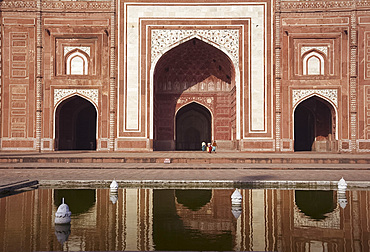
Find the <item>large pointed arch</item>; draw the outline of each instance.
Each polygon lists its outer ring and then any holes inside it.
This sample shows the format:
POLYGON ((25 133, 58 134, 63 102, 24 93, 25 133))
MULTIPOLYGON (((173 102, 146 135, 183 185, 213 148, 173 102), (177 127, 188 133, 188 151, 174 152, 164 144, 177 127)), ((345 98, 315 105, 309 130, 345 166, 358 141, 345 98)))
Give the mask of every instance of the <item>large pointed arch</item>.
MULTIPOLYGON (((175 142, 175 111, 186 102, 192 101, 196 101, 211 108, 215 107, 222 99, 217 100, 217 97, 224 97, 224 104, 221 106, 227 107, 224 113, 226 124, 221 126, 225 126, 225 131, 223 135, 215 132, 214 138, 230 142, 238 138, 230 134, 237 134, 238 130, 236 124, 237 110, 236 106, 240 103, 234 101, 239 97, 236 94, 237 85, 235 75, 235 68, 231 58, 218 48, 204 41, 197 38, 193 38, 174 47, 161 56, 154 67, 151 71, 151 83, 150 94, 151 98, 150 113, 151 120, 150 125, 150 138, 153 139, 153 146, 154 150, 174 150, 178 148, 175 142), (234 99, 233 103, 227 99, 234 99), (235 107, 230 109, 230 104, 235 107)), ((221 120, 220 116, 214 119, 221 120)))
POLYGON ((150 70, 149 96, 149 138, 154 140, 154 90, 155 82, 154 77, 156 69, 160 60, 167 54, 174 49, 182 45, 191 41, 197 40, 207 44, 218 50, 223 53, 232 66, 233 70, 233 76, 231 77, 234 83, 235 87, 235 122, 236 122, 233 139, 240 139, 240 111, 240 107, 241 77, 238 63, 239 59, 232 56, 226 48, 202 37, 198 35, 193 35, 178 42, 171 45, 171 46, 162 49, 160 54, 156 55, 156 57, 152 60, 150 70))

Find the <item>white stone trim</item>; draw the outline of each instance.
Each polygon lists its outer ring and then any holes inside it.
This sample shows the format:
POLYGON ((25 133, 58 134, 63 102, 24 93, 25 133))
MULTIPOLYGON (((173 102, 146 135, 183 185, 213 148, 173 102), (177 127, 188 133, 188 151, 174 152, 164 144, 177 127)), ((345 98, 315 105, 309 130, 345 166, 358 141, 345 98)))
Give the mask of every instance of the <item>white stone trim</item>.
POLYGON ((80 46, 82 47, 71 46, 67 46, 65 47, 64 48, 64 56, 66 56, 66 54, 73 50, 77 49, 84 52, 89 56, 90 56, 90 47, 84 47, 80 46))
POLYGON ((311 50, 316 50, 322 52, 326 57, 328 54, 328 47, 326 46, 302 46, 301 49, 301 56, 303 56, 303 54, 311 50))
POLYGON ((201 30, 196 29, 192 30, 162 29, 153 29, 151 32, 151 62, 155 61, 156 57, 159 55, 163 55, 163 51, 175 44, 180 44, 188 38, 197 37, 203 38, 214 43, 219 46, 224 48, 233 58, 231 59, 236 67, 239 65, 239 30, 235 29, 220 30, 214 29, 201 30))
POLYGON ((54 89, 54 106, 55 106, 64 98, 73 94, 80 94, 83 96, 88 98, 95 103, 96 108, 98 104, 98 89, 54 89))
POLYGON ((301 101, 305 98, 313 95, 316 94, 322 97, 324 97, 335 105, 336 109, 338 106, 338 90, 336 89, 294 89, 292 93, 292 99, 293 101, 292 106, 293 108, 301 101))

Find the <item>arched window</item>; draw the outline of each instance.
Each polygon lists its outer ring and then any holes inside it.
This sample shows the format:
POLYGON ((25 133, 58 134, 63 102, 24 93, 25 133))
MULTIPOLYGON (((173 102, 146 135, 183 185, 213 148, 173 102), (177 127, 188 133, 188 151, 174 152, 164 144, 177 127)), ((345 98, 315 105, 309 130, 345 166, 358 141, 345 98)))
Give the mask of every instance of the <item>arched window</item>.
POLYGON ((66 74, 69 75, 87 75, 88 73, 88 57, 83 53, 78 50, 76 50, 67 55, 66 60, 66 74))
POLYGON ((325 61, 323 56, 319 53, 315 51, 312 51, 308 53, 303 57, 303 75, 324 75, 325 71, 325 67, 324 63, 325 61))

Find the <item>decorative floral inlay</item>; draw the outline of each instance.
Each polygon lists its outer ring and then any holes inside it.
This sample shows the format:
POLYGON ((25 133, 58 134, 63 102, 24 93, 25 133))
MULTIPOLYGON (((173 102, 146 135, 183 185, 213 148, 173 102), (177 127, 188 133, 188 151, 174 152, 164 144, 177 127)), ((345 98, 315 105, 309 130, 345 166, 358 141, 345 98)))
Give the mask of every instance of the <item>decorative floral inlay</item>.
POLYGON ((72 94, 80 94, 90 99, 97 105, 98 103, 98 89, 54 89, 54 106, 60 101, 64 98, 71 95, 72 94))
POLYGON ((151 55, 152 63, 158 55, 163 54, 163 50, 190 37, 198 36, 214 43, 225 49, 233 58, 234 63, 239 63, 239 31, 236 29, 214 30, 169 30, 167 29, 163 30, 159 30, 155 29, 151 31, 151 55))
POLYGON ((317 94, 328 99, 334 103, 337 108, 338 106, 338 93, 337 89, 319 89, 315 90, 307 89, 303 89, 301 90, 293 90, 293 107, 300 101, 304 98, 309 96, 313 94, 317 94))
POLYGON ((78 49, 84 52, 90 56, 90 47, 81 47, 83 46, 79 47, 68 46, 64 47, 64 56, 69 52, 75 49, 78 49))
POLYGON ((323 53, 327 56, 328 51, 328 47, 326 46, 304 46, 302 47, 301 48, 301 56, 305 53, 313 49, 314 49, 323 53))

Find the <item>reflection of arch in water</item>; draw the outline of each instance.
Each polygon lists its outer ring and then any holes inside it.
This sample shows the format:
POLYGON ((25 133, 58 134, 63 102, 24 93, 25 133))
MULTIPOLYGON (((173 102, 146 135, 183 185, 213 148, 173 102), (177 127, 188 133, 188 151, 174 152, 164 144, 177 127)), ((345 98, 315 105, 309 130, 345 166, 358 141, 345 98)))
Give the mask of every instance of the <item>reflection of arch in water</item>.
POLYGON ((323 220, 328 217, 326 215, 332 212, 337 208, 336 198, 333 191, 313 190, 295 190, 295 202, 296 206, 300 209, 300 211, 310 218, 316 220, 323 220))
POLYGON ((212 190, 206 190, 196 189, 190 190, 192 189, 188 189, 186 190, 175 190, 175 196, 178 203, 193 211, 196 211, 200 209, 206 205, 211 202, 212 196, 212 190))
POLYGON ((66 199, 65 200, 65 202, 69 207, 69 208, 72 213, 72 215, 79 215, 87 212, 95 205, 96 199, 96 193, 94 189, 55 189, 54 192, 54 204, 57 208, 62 202, 62 198, 66 199))

